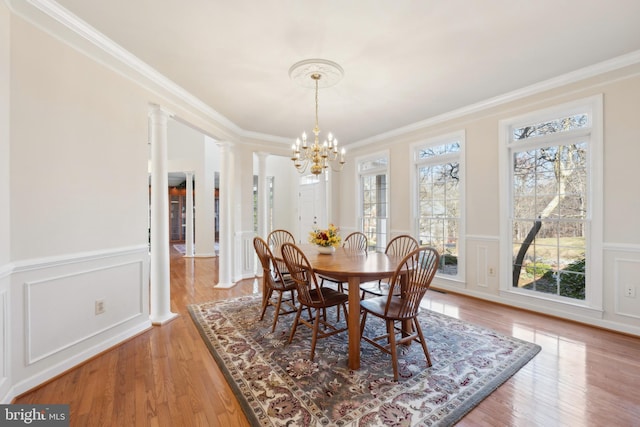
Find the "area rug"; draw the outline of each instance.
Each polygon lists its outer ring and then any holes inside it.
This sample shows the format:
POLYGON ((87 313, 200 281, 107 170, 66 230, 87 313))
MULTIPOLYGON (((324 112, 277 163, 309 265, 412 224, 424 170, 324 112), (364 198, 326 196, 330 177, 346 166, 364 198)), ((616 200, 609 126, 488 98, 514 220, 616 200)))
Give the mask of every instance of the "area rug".
MULTIPOLYGON (((354 371, 347 368, 348 346, 346 332, 318 341, 314 361, 309 361, 311 329, 300 326, 291 345, 287 341, 294 315, 282 316, 275 331, 271 332, 273 310, 269 308, 263 321, 259 321, 261 296, 253 295, 234 299, 189 305, 188 309, 203 338, 241 404, 251 424, 257 426, 446 426, 454 424, 523 366, 541 350, 539 346, 424 309, 419 316, 430 351, 433 366, 428 368, 420 345, 402 346, 399 351, 400 379, 394 383, 390 357, 363 341, 361 347, 361 369, 354 371)), ((367 334, 373 334, 385 326, 375 318, 367 320, 367 334)), ((326 314, 336 318, 335 311, 326 314)))

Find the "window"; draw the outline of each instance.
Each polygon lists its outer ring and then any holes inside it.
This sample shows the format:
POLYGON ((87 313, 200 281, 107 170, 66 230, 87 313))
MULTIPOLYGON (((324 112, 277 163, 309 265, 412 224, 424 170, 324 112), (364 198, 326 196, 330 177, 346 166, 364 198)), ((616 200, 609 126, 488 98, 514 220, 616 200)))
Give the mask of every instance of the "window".
POLYGON ((416 197, 417 235, 420 245, 428 245, 436 248, 440 254, 440 263, 437 274, 446 277, 461 279, 464 252, 461 247, 463 203, 463 184, 461 167, 464 143, 464 132, 460 132, 433 139, 414 147, 414 156, 416 175, 416 197))
POLYGON ((362 232, 367 236, 370 249, 383 252, 388 240, 388 178, 387 174, 388 164, 388 156, 385 152, 359 161, 358 165, 360 188, 360 222, 362 232))
MULTIPOLYGON (((518 119, 503 122, 508 162, 509 178, 507 237, 511 276, 507 281, 505 288, 530 295, 583 303, 590 297, 588 290, 598 286, 591 278, 593 271, 600 271, 600 262, 591 256, 600 239, 593 239, 594 231, 600 236, 599 217, 600 193, 593 190, 600 187, 601 139, 598 132, 601 112, 597 98, 589 100, 531 114, 518 119)), ((597 301, 596 292, 591 293, 592 306, 597 301)))

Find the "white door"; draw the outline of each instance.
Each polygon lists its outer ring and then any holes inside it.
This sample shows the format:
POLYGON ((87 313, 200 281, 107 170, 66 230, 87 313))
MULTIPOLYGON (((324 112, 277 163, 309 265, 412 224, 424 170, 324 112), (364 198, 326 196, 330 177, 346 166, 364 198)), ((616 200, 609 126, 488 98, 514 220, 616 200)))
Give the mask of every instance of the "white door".
POLYGON ((319 183, 301 185, 300 187, 298 203, 299 221, 299 229, 298 234, 300 241, 299 243, 307 243, 309 232, 313 230, 314 226, 321 227, 318 207, 320 206, 319 201, 319 183))

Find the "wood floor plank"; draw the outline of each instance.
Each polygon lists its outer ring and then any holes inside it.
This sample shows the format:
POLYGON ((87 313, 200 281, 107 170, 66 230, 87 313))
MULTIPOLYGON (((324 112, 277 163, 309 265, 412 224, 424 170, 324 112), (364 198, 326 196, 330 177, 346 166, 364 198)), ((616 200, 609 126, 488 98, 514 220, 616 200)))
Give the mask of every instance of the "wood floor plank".
MULTIPOLYGON (((14 403, 70 403, 71 426, 85 427, 102 426, 249 426, 236 398, 194 325, 186 309, 188 304, 252 294, 261 288, 258 280, 245 280, 230 289, 215 289, 218 278, 217 258, 185 258, 171 249, 171 310, 180 315, 175 320, 141 334, 17 399, 14 403)), ((640 338, 603 330, 454 294, 429 291, 424 303, 426 308, 541 345, 543 349, 537 356, 460 421, 459 426, 638 426, 640 418, 640 338)))

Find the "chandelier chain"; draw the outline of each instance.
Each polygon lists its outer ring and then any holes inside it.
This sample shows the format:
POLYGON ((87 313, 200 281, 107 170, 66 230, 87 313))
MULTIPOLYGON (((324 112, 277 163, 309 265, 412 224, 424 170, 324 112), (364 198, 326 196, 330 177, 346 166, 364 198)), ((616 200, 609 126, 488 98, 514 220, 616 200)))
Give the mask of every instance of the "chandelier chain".
POLYGON ((315 126, 318 131, 319 131, 318 109, 318 103, 319 105, 318 98, 318 86, 320 77, 319 75, 316 79, 314 76, 315 80, 315 126))

